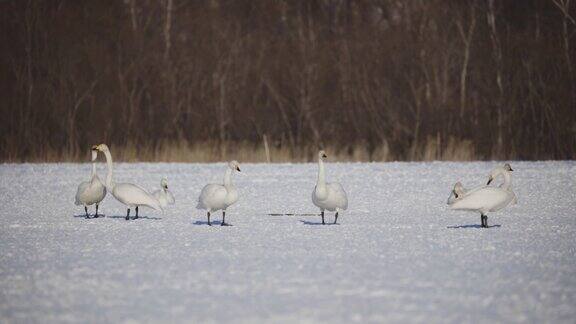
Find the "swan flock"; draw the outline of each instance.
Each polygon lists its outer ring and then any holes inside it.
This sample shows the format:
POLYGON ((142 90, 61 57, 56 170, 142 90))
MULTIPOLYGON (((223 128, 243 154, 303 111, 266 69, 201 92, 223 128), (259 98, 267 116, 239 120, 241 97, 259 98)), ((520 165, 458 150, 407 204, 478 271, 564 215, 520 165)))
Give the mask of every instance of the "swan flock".
MULTIPOLYGON (((98 217, 98 208, 108 192, 119 202, 126 206, 126 220, 139 219, 139 207, 146 207, 159 211, 175 203, 174 195, 168 190, 168 179, 162 178, 160 182, 160 189, 151 193, 136 184, 125 182, 116 183, 113 179, 113 163, 111 151, 106 144, 100 144, 92 147, 91 154, 92 167, 89 181, 82 182, 78 185, 74 204, 84 206, 85 217, 89 219, 88 206, 95 205, 94 219, 98 217), (104 155, 107 167, 107 173, 105 182, 101 181, 97 174, 96 162, 99 152, 104 155), (130 217, 131 209, 136 213, 133 218, 130 217)), ((492 170, 485 185, 470 189, 466 189, 460 181, 454 184, 447 202, 450 209, 480 213, 482 228, 488 228, 488 218, 487 213, 497 212, 517 202, 517 198, 512 189, 511 179, 512 167, 507 163, 492 170), (491 185, 500 177, 504 179, 498 186, 491 185)), ((229 225, 225 220, 227 209, 239 200, 239 193, 232 181, 232 174, 241 171, 238 161, 230 161, 226 166, 223 183, 211 183, 204 186, 198 196, 196 208, 206 211, 207 225, 212 226, 211 213, 221 210, 222 214, 221 226, 229 225)), ((318 154, 318 172, 311 199, 313 204, 320 210, 321 224, 326 224, 325 217, 325 211, 334 212, 334 220, 332 224, 338 224, 339 214, 348 209, 348 196, 342 185, 337 182, 327 182, 325 160, 327 156, 325 151, 321 150, 318 154)))

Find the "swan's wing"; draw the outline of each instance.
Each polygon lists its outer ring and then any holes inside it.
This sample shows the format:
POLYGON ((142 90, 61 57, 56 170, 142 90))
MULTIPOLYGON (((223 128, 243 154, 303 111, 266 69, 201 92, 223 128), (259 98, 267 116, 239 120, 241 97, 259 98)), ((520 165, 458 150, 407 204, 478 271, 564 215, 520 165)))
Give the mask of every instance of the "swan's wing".
POLYGON ((128 183, 117 184, 114 188, 114 195, 122 202, 128 205, 139 205, 146 206, 152 208, 156 210, 162 210, 161 206, 158 200, 152 195, 142 188, 136 185, 128 183))
POLYGON ((198 202, 197 209, 207 209, 221 203, 225 200, 227 192, 224 186, 217 184, 208 184, 203 188, 199 197, 198 202))
POLYGON ((486 186, 471 190, 465 193, 462 198, 455 200, 451 206, 452 209, 487 211, 496 211, 507 206, 513 198, 508 191, 502 189, 497 187, 490 187, 486 186))
POLYGON ((327 187, 328 187, 330 192, 329 195, 329 199, 332 200, 337 207, 345 211, 348 207, 348 202, 347 195, 344 189, 340 183, 327 183, 327 187))
POLYGON ((90 182, 86 181, 84 182, 83 182, 78 185, 77 192, 75 198, 75 205, 82 205, 81 196, 86 190, 90 185, 90 182))

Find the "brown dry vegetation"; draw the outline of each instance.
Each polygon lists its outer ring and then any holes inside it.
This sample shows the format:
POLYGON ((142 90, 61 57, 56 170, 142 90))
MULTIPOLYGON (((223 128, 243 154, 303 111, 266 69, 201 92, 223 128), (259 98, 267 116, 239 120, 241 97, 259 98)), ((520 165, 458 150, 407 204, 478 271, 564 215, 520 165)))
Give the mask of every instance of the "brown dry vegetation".
POLYGON ((267 161, 264 142, 266 136, 271 162, 310 160, 319 146, 325 148, 340 161, 514 159, 574 159, 576 155, 575 7, 569 0, 475 0, 463 1, 433 0, 218 0, 196 1, 172 0, 110 0, 94 1, 62 0, 0 1, 0 84, 2 91, 0 107, 0 161, 74 161, 86 159, 90 145, 103 142, 109 144, 117 161, 213 161, 233 158, 243 161, 267 161))

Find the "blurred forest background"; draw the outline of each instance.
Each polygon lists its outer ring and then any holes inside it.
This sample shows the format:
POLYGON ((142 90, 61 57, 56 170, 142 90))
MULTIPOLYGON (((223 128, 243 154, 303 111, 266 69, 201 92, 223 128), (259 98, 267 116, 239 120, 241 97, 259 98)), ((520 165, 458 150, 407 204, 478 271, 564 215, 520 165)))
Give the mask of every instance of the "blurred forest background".
POLYGON ((331 156, 344 161, 516 159, 576 159, 576 43, 576 4, 566 0, 204 0, 1 0, 0 5, 0 87, 0 161, 86 161, 91 144, 108 143, 116 159, 127 161, 214 161, 235 158, 242 161, 308 161, 319 147, 326 148, 331 156))

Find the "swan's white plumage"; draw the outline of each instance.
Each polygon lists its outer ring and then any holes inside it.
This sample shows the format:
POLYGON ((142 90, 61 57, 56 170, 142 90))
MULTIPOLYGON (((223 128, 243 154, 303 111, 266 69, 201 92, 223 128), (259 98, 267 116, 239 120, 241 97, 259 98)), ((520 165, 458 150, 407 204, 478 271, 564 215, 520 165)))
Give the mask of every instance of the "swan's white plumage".
POLYGON ((91 177, 90 181, 86 181, 79 184, 75 198, 75 205, 81 205, 88 206, 99 203, 105 198, 106 194, 106 189, 104 185, 99 178, 96 172, 96 166, 95 162, 97 155, 97 151, 92 151, 92 170, 91 177))
POLYGON ((508 163, 503 167, 497 167, 491 172, 488 183, 500 176, 504 176, 504 181, 499 187, 484 186, 474 189, 466 191, 459 183, 456 184, 451 196, 448 201, 451 209, 458 210, 464 210, 478 212, 482 214, 489 212, 496 212, 516 202, 516 197, 511 187, 511 177, 510 173, 512 170, 508 163))
POLYGON ((325 197, 318 194, 317 186, 312 194, 312 199, 314 204, 321 209, 330 211, 345 210, 348 208, 348 201, 347 196, 345 191, 340 183, 326 183, 326 187, 327 193, 325 197))
POLYGON ((325 180, 325 172, 323 160, 326 156, 324 151, 320 151, 318 155, 319 170, 317 183, 312 194, 312 202, 323 211, 325 210, 337 212, 348 208, 348 201, 346 192, 340 183, 327 183, 325 180))
POLYGON ((122 203, 127 206, 132 207, 140 206, 144 206, 152 208, 156 210, 162 210, 161 206, 158 200, 151 195, 144 189, 136 185, 128 183, 117 183, 113 188, 112 193, 115 198, 122 203))
POLYGON ((163 210, 158 200, 144 189, 136 185, 129 183, 114 183, 112 179, 113 175, 113 163, 111 154, 106 144, 101 144, 94 147, 96 149, 104 153, 107 162, 108 172, 106 182, 106 187, 118 201, 129 207, 145 206, 157 210, 163 210))
POLYGON ((168 190, 167 181, 164 177, 161 181, 161 189, 153 192, 152 195, 158 200, 160 204, 163 208, 169 205, 171 205, 175 203, 175 201, 174 197, 170 191, 168 190))
POLYGON ((515 194, 511 191, 496 187, 485 186, 471 190, 465 193, 460 197, 456 199, 451 203, 450 208, 457 210, 465 210, 479 212, 484 214, 488 212, 496 212, 510 205, 515 199, 515 194))
POLYGON ((238 192, 231 180, 231 175, 234 170, 240 171, 238 162, 232 161, 228 164, 228 168, 226 171, 223 185, 219 184, 209 184, 204 186, 199 196, 196 208, 210 211, 211 212, 219 210, 225 210, 237 201, 239 197, 238 192))

